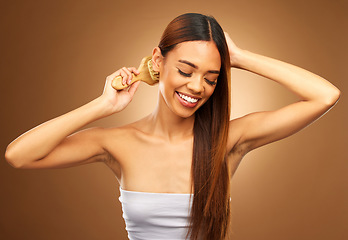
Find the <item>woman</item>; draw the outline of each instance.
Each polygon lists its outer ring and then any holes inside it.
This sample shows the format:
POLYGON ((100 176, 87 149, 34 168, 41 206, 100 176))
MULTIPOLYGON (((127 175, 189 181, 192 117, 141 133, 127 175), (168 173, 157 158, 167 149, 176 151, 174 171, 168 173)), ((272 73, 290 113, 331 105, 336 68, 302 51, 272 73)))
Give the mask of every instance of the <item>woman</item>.
POLYGON ((187 237, 191 239, 225 239, 228 230, 230 219, 230 203, 229 182, 243 156, 250 151, 264 145, 287 137, 308 125, 329 110, 339 99, 340 91, 326 80, 312 73, 292 65, 238 48, 220 26, 214 18, 199 14, 184 14, 173 20, 165 29, 158 47, 154 48, 152 58, 154 71, 159 72, 159 97, 155 111, 143 119, 125 126, 110 129, 94 128, 76 132, 80 128, 96 120, 121 111, 130 103, 138 87, 139 82, 132 84, 130 88, 122 91, 115 91, 111 86, 111 80, 120 74, 123 78, 123 84, 130 83, 133 74, 139 74, 135 68, 123 68, 107 77, 103 94, 94 100, 81 107, 66 114, 44 123, 20 136, 9 145, 6 152, 6 159, 12 166, 20 168, 54 168, 67 167, 96 162, 103 162, 112 169, 120 183, 120 190, 126 228, 130 239, 183 239, 187 237), (240 68, 266 77, 282 85, 300 97, 299 101, 274 111, 253 113, 237 119, 230 120, 230 67, 240 68))

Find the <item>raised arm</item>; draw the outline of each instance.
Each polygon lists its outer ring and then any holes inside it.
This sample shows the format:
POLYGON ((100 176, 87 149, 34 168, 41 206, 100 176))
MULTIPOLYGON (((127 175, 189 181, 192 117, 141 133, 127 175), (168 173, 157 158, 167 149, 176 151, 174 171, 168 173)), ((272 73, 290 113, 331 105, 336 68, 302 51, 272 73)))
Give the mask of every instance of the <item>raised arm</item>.
POLYGON ((138 71, 134 68, 123 68, 107 77, 103 93, 101 96, 86 104, 70 112, 46 122, 28 131, 20 136, 8 145, 5 155, 6 160, 13 166, 17 168, 49 168, 68 167, 97 161, 101 161, 108 156, 102 145, 102 137, 105 130, 98 128, 93 128, 74 133, 79 129, 87 124, 99 119, 105 117, 123 110, 132 99, 139 83, 135 83, 127 90, 117 91, 112 88, 111 83, 112 79, 116 76, 121 75, 124 81, 130 82, 132 77, 131 72, 138 74, 138 71))
POLYGON ((233 147, 243 149, 244 153, 261 146, 276 141, 291 135, 313 122, 329 110, 338 100, 340 96, 340 91, 325 79, 308 71, 290 64, 244 50, 239 49, 226 33, 226 39, 228 43, 230 54, 232 67, 240 68, 263 76, 280 84, 298 96, 301 100, 274 111, 252 113, 238 119, 231 121, 231 132, 238 128, 238 142, 233 147))

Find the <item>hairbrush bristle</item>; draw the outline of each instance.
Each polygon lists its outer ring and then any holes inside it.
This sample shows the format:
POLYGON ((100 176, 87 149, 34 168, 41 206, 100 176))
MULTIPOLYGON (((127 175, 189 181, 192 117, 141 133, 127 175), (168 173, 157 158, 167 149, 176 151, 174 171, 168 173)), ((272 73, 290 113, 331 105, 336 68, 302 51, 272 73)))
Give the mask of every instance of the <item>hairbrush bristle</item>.
POLYGON ((147 63, 149 71, 150 74, 152 79, 155 81, 159 81, 159 72, 155 71, 154 72, 153 66, 152 57, 147 63))

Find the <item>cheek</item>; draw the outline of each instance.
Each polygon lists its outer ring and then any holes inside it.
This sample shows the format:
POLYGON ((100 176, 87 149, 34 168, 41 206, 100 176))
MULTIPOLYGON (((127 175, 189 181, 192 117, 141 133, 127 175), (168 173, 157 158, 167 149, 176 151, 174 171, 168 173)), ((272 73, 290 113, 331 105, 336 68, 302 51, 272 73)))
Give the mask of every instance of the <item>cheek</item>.
POLYGON ((162 72, 161 73, 159 81, 159 87, 161 90, 162 91, 166 91, 173 90, 173 88, 176 88, 179 83, 179 80, 173 71, 167 71, 165 70, 162 72))
POLYGON ((161 71, 161 76, 159 80, 159 90, 165 99, 169 97, 173 94, 173 88, 174 90, 176 86, 175 83, 174 75, 167 71, 163 71, 162 73, 161 71))
POLYGON ((209 86, 205 88, 206 96, 209 98, 212 96, 215 90, 215 86, 213 87, 214 86, 209 86))
POLYGON ((204 100, 201 102, 201 106, 205 104, 212 96, 214 92, 215 88, 216 87, 209 86, 205 88, 204 100))

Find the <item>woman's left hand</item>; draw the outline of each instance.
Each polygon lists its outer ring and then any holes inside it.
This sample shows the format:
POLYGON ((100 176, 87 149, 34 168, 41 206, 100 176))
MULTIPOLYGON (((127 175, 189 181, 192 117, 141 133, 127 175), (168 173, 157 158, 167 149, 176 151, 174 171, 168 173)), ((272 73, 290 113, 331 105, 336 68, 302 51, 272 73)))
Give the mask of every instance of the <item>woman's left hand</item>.
POLYGON ((230 61, 231 67, 239 67, 238 64, 238 58, 242 53, 243 52, 242 49, 238 48, 234 42, 232 40, 227 32, 224 32, 226 41, 228 46, 228 49, 230 57, 230 61))

